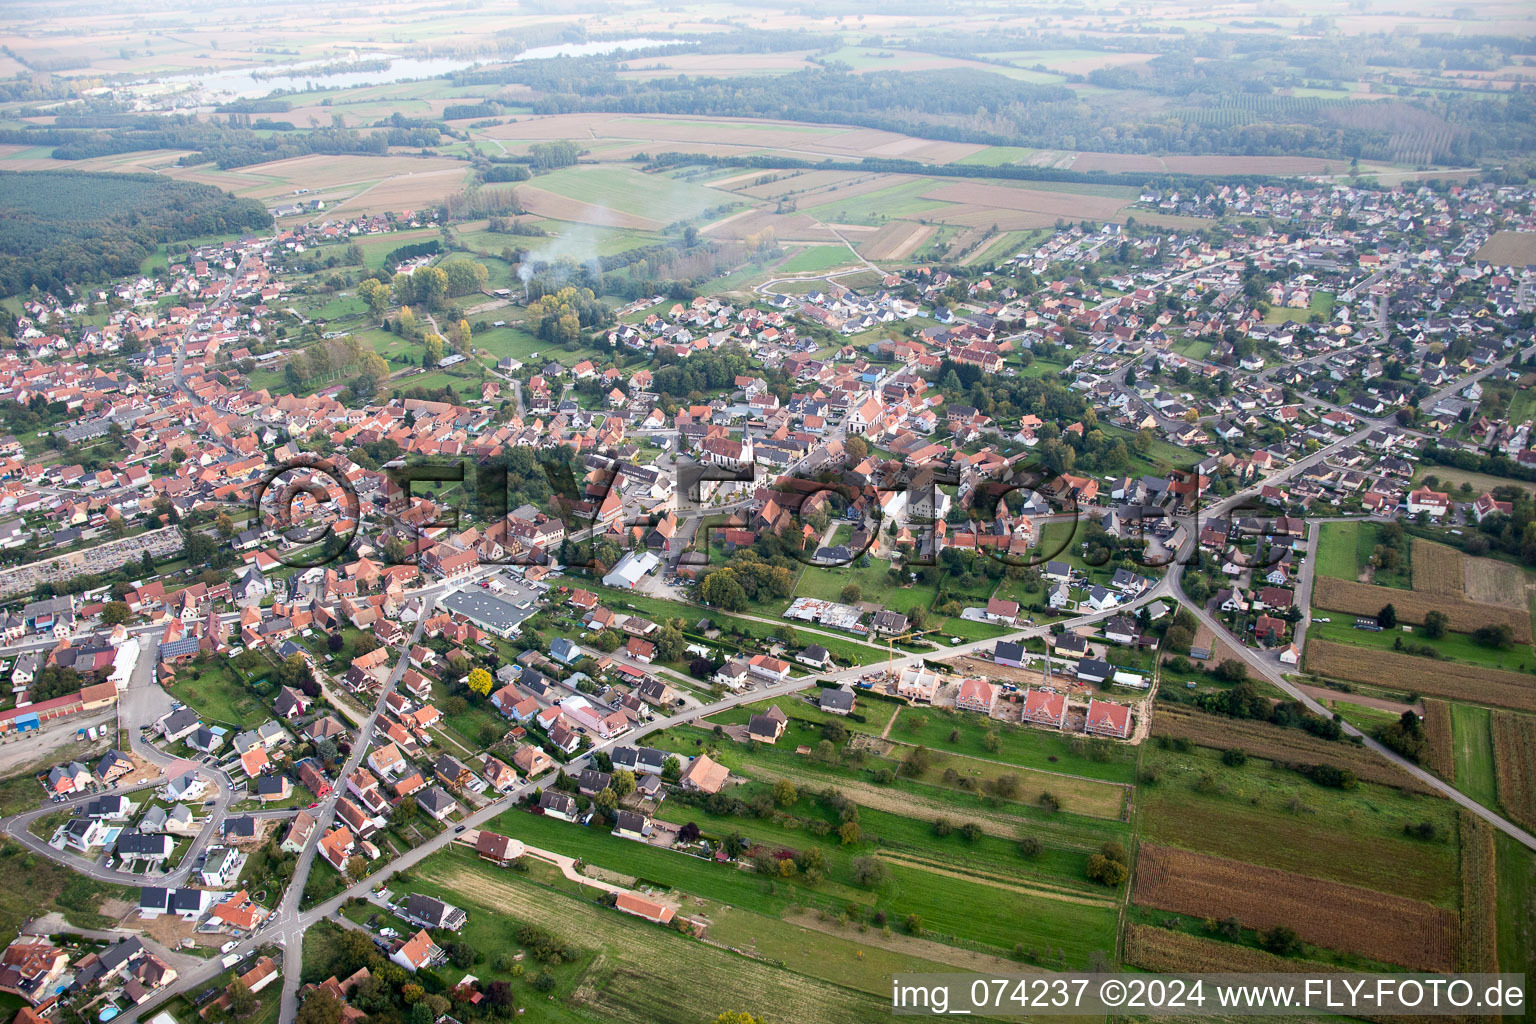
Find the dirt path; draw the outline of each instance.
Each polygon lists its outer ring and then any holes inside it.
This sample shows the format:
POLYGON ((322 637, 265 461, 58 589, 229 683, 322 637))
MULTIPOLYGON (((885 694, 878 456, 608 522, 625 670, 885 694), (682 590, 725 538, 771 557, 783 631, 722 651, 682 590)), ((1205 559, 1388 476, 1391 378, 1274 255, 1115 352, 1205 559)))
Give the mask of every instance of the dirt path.
POLYGON ((1327 706, 1336 701, 1358 705, 1399 714, 1410 710, 1422 717, 1424 713, 1423 702, 1411 704, 1380 698, 1342 692, 1322 687, 1297 684, 1298 688, 1327 706))
MULTIPOLYGON (((526 855, 553 865, 558 868, 564 877, 581 885, 615 894, 634 894, 635 890, 584 875, 577 871, 575 858, 524 845, 524 851, 526 855)), ((478 841, 479 831, 474 829, 455 840, 473 849, 478 841)))
POLYGON ((884 728, 880 734, 880 739, 888 739, 892 727, 902 708, 898 706, 893 713, 884 728))

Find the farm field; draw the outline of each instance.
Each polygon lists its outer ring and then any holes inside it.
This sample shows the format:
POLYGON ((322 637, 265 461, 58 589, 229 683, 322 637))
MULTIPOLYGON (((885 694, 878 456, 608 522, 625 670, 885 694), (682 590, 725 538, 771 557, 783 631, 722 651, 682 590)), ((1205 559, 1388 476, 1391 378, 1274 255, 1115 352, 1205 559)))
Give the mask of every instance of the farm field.
POLYGON ((1418 537, 1413 537, 1412 544, 1413 590, 1424 593, 1459 598, 1465 595, 1463 556, 1461 552, 1448 546, 1434 543, 1418 537))
POLYGON ((1139 846, 1134 901, 1139 904, 1202 918, 1236 916, 1245 927, 1263 930, 1280 925, 1292 927, 1304 942, 1422 970, 1445 971, 1455 966, 1457 930, 1454 912, 1410 899, 1231 860, 1145 843, 1139 846))
POLYGON ((609 209, 653 222, 659 227, 675 221, 689 219, 708 209, 731 201, 714 191, 662 175, 645 173, 626 167, 584 167, 564 168, 533 179, 537 189, 582 202, 591 206, 609 209))
POLYGON ((1032 148, 1012 146, 989 146, 956 161, 960 164, 990 166, 994 167, 1012 164, 1024 164, 1036 152, 1032 148))
POLYGON ((1228 973, 1290 973, 1311 972, 1324 973, 1340 969, 1327 963, 1290 957, 1280 957, 1251 946, 1208 938, 1172 928, 1130 923, 1126 928, 1123 955, 1128 964, 1158 973, 1197 972, 1228 973))
MULTIPOLYGON (((1320 607, 1316 610, 1331 622, 1319 622, 1315 618, 1308 628, 1308 643, 1318 640, 1350 646, 1391 651, 1400 642, 1415 648, 1426 647, 1435 651, 1438 659, 1514 672, 1529 672, 1536 662, 1536 654, 1526 645, 1514 645, 1506 649, 1491 648, 1478 643, 1467 633, 1449 632, 1438 638, 1425 637, 1419 628, 1402 626, 1381 630, 1356 629, 1351 618, 1343 613, 1325 614, 1330 610, 1320 607)), ((1437 659, 1423 658, 1433 664, 1437 659)), ((1536 686, 1536 675, 1530 681, 1536 686)))
MULTIPOLYGON (((1536 483, 1509 478, 1490 475, 1443 465, 1420 466, 1412 481, 1412 487, 1422 486, 1427 477, 1435 477, 1440 490, 1459 489, 1463 483, 1470 484, 1474 492, 1474 497, 1498 487, 1517 487, 1536 494, 1536 483)), ((1525 417, 1516 418, 1518 407, 1528 403, 1531 399, 1522 396, 1536 396, 1528 389, 1516 393, 1516 398, 1512 400, 1509 414, 1512 422, 1521 422, 1525 417)), ((1455 495, 1458 501, 1462 495, 1455 495)))
POLYGON ((518 874, 478 863, 467 855, 437 855, 416 871, 432 890, 492 920, 531 923, 578 945, 600 944, 599 955, 583 975, 571 1002, 605 1020, 646 1024, 659 1019, 706 1022, 723 1012, 770 997, 787 1011, 821 1020, 857 1024, 877 1012, 880 1001, 868 995, 779 969, 766 962, 746 959, 564 893, 549 891, 521 879, 518 874))
MULTIPOLYGON (((1455 836, 1455 811, 1448 801, 1365 782, 1349 791, 1321 787, 1280 762, 1260 761, 1250 750, 1246 764, 1229 767, 1215 751, 1199 750, 1186 754, 1152 748, 1143 753, 1143 772, 1156 772, 1158 782, 1137 788, 1145 840, 1245 861, 1272 868, 1328 878, 1332 881, 1454 907, 1456 890, 1456 853, 1453 841, 1424 842, 1403 834, 1404 821, 1430 821, 1442 838, 1455 836)), ((1309 756, 1296 751, 1291 759, 1309 756)))
POLYGON ((819 204, 805 208, 801 211, 819 220, 847 224, 863 224, 878 225, 889 219, 912 217, 947 205, 923 196, 934 187, 934 179, 904 177, 873 191, 851 196, 838 192, 819 204))
POLYGON ((1536 264, 1536 232, 1502 230, 1494 233, 1478 250, 1475 258, 1487 261, 1497 266, 1509 266, 1519 269, 1536 264))
POLYGON ((1536 717, 1495 710, 1490 721, 1492 743, 1490 772, 1496 779, 1497 802, 1518 822, 1528 829, 1536 828, 1536 717))
POLYGON ((1526 610, 1528 604, 1526 574, 1519 566, 1498 559, 1483 557, 1470 557, 1450 546, 1415 537, 1413 543, 1414 589, 1441 597, 1526 610))
POLYGON ((1536 855, 1511 837, 1499 833, 1495 835, 1496 851, 1498 925, 1498 955, 1501 970, 1529 971, 1531 964, 1536 963, 1536 855))
POLYGON ((1399 693, 1408 690, 1427 695, 1518 710, 1536 711, 1536 681, 1528 674, 1425 659, 1388 650, 1377 650, 1309 638, 1304 659, 1305 670, 1323 676, 1384 687, 1399 693))
POLYGON ((1454 782, 1456 777, 1456 765, 1454 731, 1451 710, 1452 705, 1443 700, 1427 699, 1423 701, 1424 709, 1424 725, 1426 740, 1425 766, 1447 781, 1454 782))
POLYGON ((1483 625, 1508 624, 1517 642, 1529 644, 1531 640, 1531 618, 1524 607, 1513 608, 1452 597, 1362 584, 1320 575, 1314 582, 1313 604, 1318 607, 1338 610, 1355 615, 1374 616, 1388 603, 1394 604, 1399 621, 1420 625, 1428 611, 1439 610, 1447 615, 1449 628, 1461 632, 1471 632, 1483 625))
POLYGON ((1495 785, 1494 754, 1489 709, 1463 704, 1452 704, 1451 710, 1455 763, 1455 778, 1457 786, 1469 796, 1488 807, 1498 807, 1498 796, 1495 785))
POLYGON ((806 247, 798 251, 776 267, 778 272, 786 274, 798 274, 820 272, 851 264, 857 264, 858 258, 844 245, 806 247))
POLYGON ((1461 895, 1459 964, 1462 970, 1493 971, 1498 970, 1498 905, 1495 827, 1472 812, 1462 809, 1459 813, 1461 895))
POLYGON ((1288 761, 1300 756, 1313 763, 1329 764, 1352 771, 1359 779, 1413 792, 1432 793, 1431 789, 1381 757, 1354 745, 1320 739, 1300 731, 1257 721, 1231 719, 1180 707, 1159 705, 1153 717, 1153 736, 1188 740, 1198 745, 1219 750, 1238 748, 1249 754, 1278 761, 1288 761))

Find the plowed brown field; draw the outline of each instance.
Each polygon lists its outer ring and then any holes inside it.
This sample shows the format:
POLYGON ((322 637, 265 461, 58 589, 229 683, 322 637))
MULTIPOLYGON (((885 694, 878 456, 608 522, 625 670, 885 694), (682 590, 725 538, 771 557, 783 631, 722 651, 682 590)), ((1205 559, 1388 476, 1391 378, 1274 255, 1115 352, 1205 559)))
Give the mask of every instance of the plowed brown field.
POLYGON ((1448 972, 1456 964, 1457 920, 1452 912, 1417 901, 1307 876, 1151 844, 1141 844, 1138 855, 1134 899, 1139 904, 1202 918, 1237 917, 1244 927, 1263 930, 1282 925, 1292 928, 1304 942, 1423 970, 1448 972))
POLYGON ((1320 640, 1309 640, 1305 657, 1306 671, 1333 678, 1416 692, 1425 695, 1486 704, 1523 711, 1536 711, 1536 676, 1472 665, 1433 660, 1395 652, 1341 644, 1320 640))

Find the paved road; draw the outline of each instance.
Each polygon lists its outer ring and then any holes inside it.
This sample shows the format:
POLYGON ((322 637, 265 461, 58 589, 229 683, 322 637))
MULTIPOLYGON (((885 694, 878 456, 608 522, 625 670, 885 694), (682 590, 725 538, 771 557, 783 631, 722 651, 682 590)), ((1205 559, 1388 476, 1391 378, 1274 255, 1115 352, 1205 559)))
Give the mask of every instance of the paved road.
MULTIPOLYGON (((1250 648, 1229 633, 1221 623, 1185 595, 1181 583, 1185 558, 1181 558, 1164 579, 1178 599, 1193 611, 1197 618, 1217 635, 1231 638, 1230 646, 1237 650, 1249 668, 1318 715, 1329 717, 1333 715, 1315 699, 1289 680, 1274 657, 1250 648)), ((1361 737, 1365 745, 1436 791, 1476 814, 1530 849, 1536 850, 1536 837, 1462 793, 1454 787, 1404 758, 1348 723, 1340 721, 1346 735, 1361 737)), ((1262 486, 1281 483, 1363 439, 1367 434, 1388 424, 1390 417, 1365 422, 1358 430, 1284 469, 1224 499, 1205 511, 1207 517, 1219 517, 1232 511, 1254 496, 1262 486)), ((1428 405, 1505 366, 1510 361, 1506 358, 1469 377, 1448 385, 1425 400, 1428 405)), ((1308 574, 1297 582, 1296 602, 1300 607, 1309 607, 1312 575, 1308 574)), ((1192 530, 1186 547, 1198 544, 1198 533, 1192 530)))
MULTIPOLYGON (((234 783, 224 771, 213 764, 195 764, 195 770, 213 785, 215 804, 209 808, 203 828, 172 870, 132 873, 110 868, 71 852, 57 850, 30 832, 28 827, 39 818, 63 810, 71 810, 95 798, 96 794, 85 794, 57 804, 50 802, 0 822, 0 830, 25 846, 100 881, 136 886, 148 881, 168 886, 183 885, 196 861, 219 833, 233 797, 234 783)), ((135 786, 106 791, 129 794, 151 789, 165 783, 164 769, 180 760, 151 745, 139 732, 140 725, 149 725, 171 709, 171 699, 154 680, 154 668, 158 661, 158 643, 148 635, 140 637, 141 652, 128 686, 119 695, 117 725, 128 732, 130 751, 163 770, 160 778, 135 786)))
MULTIPOLYGON (((326 902, 307 911, 299 911, 305 884, 314 865, 318 840, 334 816, 336 793, 320 808, 319 821, 278 910, 260 932, 243 942, 237 951, 243 953, 274 940, 284 945, 284 980, 281 1019, 290 1021, 296 1015, 303 931, 336 911, 347 899, 363 895, 453 842, 457 826, 402 854, 326 902)), ((818 683, 813 675, 730 696, 711 705, 651 721, 615 740, 603 741, 565 766, 576 772, 589 765, 593 754, 621 743, 628 746, 655 732, 742 704, 788 695, 818 683)), ((1176 597, 1191 607, 1198 619, 1219 632, 1225 631, 1208 613, 1189 602, 1181 586, 1183 562, 1198 546, 1198 525, 1191 522, 1180 556, 1157 583, 1134 600, 1119 607, 1066 620, 1068 628, 1090 624, 1164 597, 1176 597)), ((1256 496, 1261 485, 1284 483, 1389 423, 1390 419, 1364 421, 1356 431, 1202 511, 1207 517, 1225 515, 1256 496)), ((1365 744, 1439 792, 1479 815, 1530 848, 1536 849, 1536 838, 1365 736, 1365 744)), ((1019 640, 1048 633, 1048 626, 1033 626, 993 638, 900 657, 893 662, 900 668, 924 660, 943 660, 982 653, 1001 640, 1019 640)), ((1233 644, 1250 668, 1318 714, 1328 714, 1321 705, 1285 678, 1278 665, 1241 643, 1233 644)), ((360 731, 338 783, 359 764, 368 747, 386 697, 398 683, 409 661, 405 648, 371 715, 360 731)), ((477 828, 514 805, 523 796, 544 790, 553 780, 553 775, 525 785, 471 813, 460 824, 464 829, 477 828)), ((222 971, 215 961, 190 971, 163 993, 163 997, 205 986, 222 971)), ((1500 368, 1507 359, 1446 387, 1429 399, 1431 403, 1500 368)), ((429 609, 439 593, 469 585, 470 579, 451 586, 442 585, 422 591, 429 609)), ((869 673, 868 666, 829 674, 826 678, 842 681, 869 673)), ((131 1024, 151 1005, 130 1009, 121 1019, 131 1024)), ((419 639, 427 613, 422 613, 412 640, 419 639)), ((1312 576, 1304 575, 1298 585, 1309 588, 1312 576)), ((1345 722, 1344 729, 1353 736, 1360 733, 1345 722)))

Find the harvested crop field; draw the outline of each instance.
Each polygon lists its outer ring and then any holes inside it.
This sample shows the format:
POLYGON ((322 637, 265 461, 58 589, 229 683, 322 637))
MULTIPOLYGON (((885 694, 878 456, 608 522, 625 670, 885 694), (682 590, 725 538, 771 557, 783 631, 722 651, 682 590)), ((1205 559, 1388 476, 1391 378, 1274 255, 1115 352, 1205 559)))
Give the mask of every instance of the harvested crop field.
POLYGON ((1202 973, 1313 973, 1337 972, 1340 968, 1317 962, 1278 956, 1256 948, 1208 939, 1178 931, 1133 923, 1127 926, 1123 956, 1127 963, 1151 971, 1165 973, 1195 972, 1202 973))
POLYGON ((1169 172, 1212 175, 1235 174, 1317 174, 1332 163, 1337 170, 1340 162, 1306 157, 1212 156, 1157 156, 1092 152, 1079 152, 1069 166, 1075 171, 1095 170, 1114 172, 1169 172))
POLYGON ((468 173, 465 167, 457 167, 409 174, 392 177, 359 192, 330 206, 327 213, 344 210, 349 214, 372 214, 433 206, 464 190, 468 173))
POLYGON ((1455 757, 1451 710, 1447 701, 1430 699, 1424 701, 1425 766, 1447 782, 1455 782, 1455 757))
POLYGON ((1465 558, 1463 562, 1465 597, 1471 601, 1499 605, 1522 610, 1527 607, 1527 588, 1525 574, 1518 566, 1491 558, 1465 558))
POLYGON ((506 881, 490 873, 433 858, 417 869, 428 879, 462 896, 473 907, 538 925, 583 945, 605 936, 613 940, 595 962, 573 998, 601 1019, 646 1024, 659 1020, 708 1022, 725 1011, 769 1001, 789 1020, 812 1019, 859 1024, 878 1016, 880 1003, 868 995, 799 975, 680 936, 633 918, 515 880, 509 872, 506 881))
POLYGON ((1536 676, 1473 665, 1434 660, 1383 650, 1346 645, 1312 638, 1308 643, 1304 661, 1306 670, 1319 675, 1433 696, 1526 711, 1536 711, 1536 676))
POLYGON ((615 227, 648 230, 656 230, 663 226, 663 222, 649 218, 625 213, 606 207, 566 197, 531 186, 523 186, 518 189, 518 199, 527 211, 550 219, 615 227))
POLYGON ((1415 537, 1412 541, 1412 578, 1413 590, 1417 592, 1460 599, 1465 597, 1463 554, 1456 549, 1415 537))
POLYGON ((1064 218, 1113 219, 1127 205, 1123 199, 1061 191, 965 182, 938 185, 922 193, 923 198, 969 206, 980 206, 1002 211, 1020 211, 1064 218))
POLYGON ((468 170, 464 162, 442 157, 346 155, 307 155, 239 168, 240 175, 267 179, 287 189, 302 187, 315 190, 360 182, 375 181, 391 177, 456 169, 463 176, 468 170))
POLYGON ((702 232, 714 237, 732 239, 743 239, 760 233, 766 229, 771 229, 778 241, 801 241, 834 243, 838 241, 832 231, 805 214, 780 214, 769 211, 751 210, 742 215, 730 215, 704 228, 702 232))
POLYGON ((1476 255, 1477 259, 1487 261, 1497 266, 1510 266, 1521 268, 1536 264, 1536 232, 1526 232, 1506 230, 1496 232, 1481 246, 1476 255))
POLYGON ((1461 855, 1460 970, 1470 972, 1494 972, 1498 971, 1496 846, 1493 826, 1468 810, 1462 809, 1459 816, 1461 855))
POLYGON ((1530 616, 1523 605, 1517 608, 1422 592, 1380 587, 1318 575, 1314 582, 1313 605, 1317 607, 1363 616, 1376 616, 1386 604, 1393 604, 1399 620, 1420 625, 1429 611, 1438 610, 1447 614, 1450 629, 1469 633, 1484 625, 1508 624, 1517 642, 1530 643, 1532 638, 1530 616))
POLYGON ((1421 970, 1448 971, 1456 964, 1457 921, 1454 913, 1425 903, 1357 887, 1227 859, 1144 843, 1139 848, 1133 899, 1136 903, 1201 918, 1237 917, 1244 927, 1265 930, 1281 924, 1292 928, 1303 941, 1421 970))
POLYGON ((1536 717, 1500 711, 1493 714, 1491 722, 1498 800, 1511 817, 1528 829, 1536 828, 1536 717))
POLYGON ((1231 719, 1176 707, 1159 706, 1153 719, 1152 735, 1187 739, 1198 745, 1219 749, 1240 748, 1251 755, 1283 763, 1300 762, 1326 764, 1349 769, 1361 780, 1426 794, 1434 792, 1429 786, 1363 747, 1321 739, 1304 732, 1253 720, 1231 719))
POLYGON ((937 230, 936 226, 911 223, 906 221, 891 221, 859 244, 860 253, 868 259, 877 260, 896 260, 905 259, 931 238, 937 230))
MULTIPOLYGON (((833 198, 849 198, 913 180, 911 175, 877 173, 872 174, 838 171, 808 171, 797 174, 781 171, 759 171, 746 180, 732 178, 728 187, 737 194, 770 201, 786 198, 799 205, 807 206, 833 198), (766 177, 777 179, 760 185, 755 183, 766 177)), ((717 183, 711 187, 723 187, 717 183)))
MULTIPOLYGON (((655 152, 658 144, 685 144, 688 152, 722 152, 726 149, 780 152, 803 159, 812 154, 840 159, 887 156, 934 163, 952 163, 982 148, 974 144, 937 141, 876 129, 744 118, 591 112, 524 117, 483 130, 482 136, 505 141, 571 139, 594 140, 625 140, 634 143, 634 149, 655 152)), ((602 150, 607 159, 624 159, 624 149, 602 150)))

